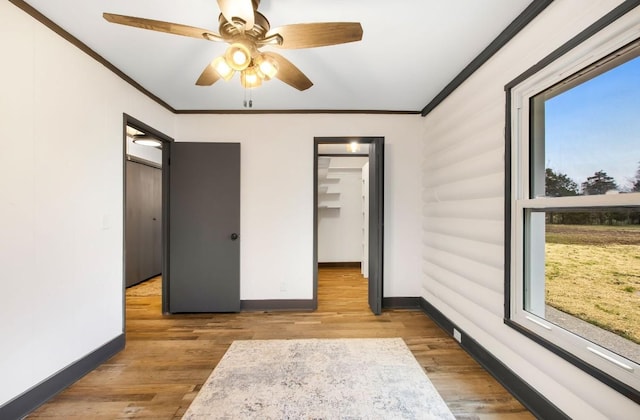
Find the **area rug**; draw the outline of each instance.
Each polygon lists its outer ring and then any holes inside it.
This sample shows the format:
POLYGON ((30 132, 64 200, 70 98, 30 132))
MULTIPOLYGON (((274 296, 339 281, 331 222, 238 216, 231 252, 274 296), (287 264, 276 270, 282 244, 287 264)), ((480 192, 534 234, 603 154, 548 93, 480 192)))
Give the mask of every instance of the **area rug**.
POLYGON ((417 361, 401 338, 385 339, 327 339, 234 341, 191 404, 182 419, 433 419, 454 419, 452 414, 417 361))

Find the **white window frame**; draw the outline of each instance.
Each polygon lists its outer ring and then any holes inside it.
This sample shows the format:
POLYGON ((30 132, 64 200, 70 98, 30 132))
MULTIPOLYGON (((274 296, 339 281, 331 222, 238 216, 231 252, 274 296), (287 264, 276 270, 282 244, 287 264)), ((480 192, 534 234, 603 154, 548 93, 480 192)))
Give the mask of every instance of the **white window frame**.
MULTIPOLYGON (((510 244, 507 286, 510 292, 506 316, 507 323, 571 361, 581 368, 609 384, 619 382, 622 387, 638 395, 640 388, 640 365, 587 340, 524 309, 526 256, 525 251, 526 236, 525 215, 528 210, 559 210, 573 208, 583 208, 587 211, 604 207, 627 207, 640 208, 640 193, 560 197, 531 197, 530 190, 531 159, 530 152, 530 110, 531 98, 564 80, 623 47, 640 38, 640 10, 634 10, 589 38, 508 90, 510 101, 510 144, 511 156, 506 156, 510 161, 511 173, 505 175, 510 176, 510 223, 508 236, 510 244)), ((534 269, 540 270, 539 262, 542 257, 542 270, 544 279, 544 240, 543 229, 531 233, 528 245, 536 262, 534 269)), ((545 167, 532 169, 544 172, 545 167)))

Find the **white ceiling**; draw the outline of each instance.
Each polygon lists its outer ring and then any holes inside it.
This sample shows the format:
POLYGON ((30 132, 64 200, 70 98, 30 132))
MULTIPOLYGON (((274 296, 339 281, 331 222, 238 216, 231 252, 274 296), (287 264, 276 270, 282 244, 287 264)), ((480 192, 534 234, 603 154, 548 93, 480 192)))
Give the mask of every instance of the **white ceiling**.
MULTIPOLYGON (((530 4, 529 0, 262 0, 259 9, 269 20, 272 27, 295 23, 334 21, 360 21, 363 28, 363 40, 355 43, 301 50, 277 50, 305 73, 315 85, 302 93, 277 80, 269 81, 251 92, 254 110, 344 110, 419 111, 437 94, 530 4)), ((217 33, 219 9, 216 0, 27 0, 26 2, 95 51, 131 78, 176 110, 242 110, 245 93, 236 75, 230 82, 219 81, 210 87, 195 86, 195 82, 207 64, 214 58, 224 53, 226 44, 173 35, 108 23, 102 17, 103 12, 136 16, 211 29, 217 33)))

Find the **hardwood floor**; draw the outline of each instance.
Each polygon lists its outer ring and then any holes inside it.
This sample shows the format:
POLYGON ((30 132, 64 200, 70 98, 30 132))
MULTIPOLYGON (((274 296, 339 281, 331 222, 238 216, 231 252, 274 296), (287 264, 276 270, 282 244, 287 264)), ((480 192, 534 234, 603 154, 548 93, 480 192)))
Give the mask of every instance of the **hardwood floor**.
POLYGON ((127 290, 126 319, 126 349, 31 414, 31 419, 116 419, 133 418, 156 419, 179 419, 233 340, 291 338, 325 338, 402 337, 425 370, 457 419, 533 419, 532 415, 422 312, 409 310, 385 310, 381 316, 371 315, 367 303, 367 283, 355 268, 324 268, 319 272, 318 310, 314 312, 292 312, 184 315, 161 315, 160 279, 156 278, 127 290))

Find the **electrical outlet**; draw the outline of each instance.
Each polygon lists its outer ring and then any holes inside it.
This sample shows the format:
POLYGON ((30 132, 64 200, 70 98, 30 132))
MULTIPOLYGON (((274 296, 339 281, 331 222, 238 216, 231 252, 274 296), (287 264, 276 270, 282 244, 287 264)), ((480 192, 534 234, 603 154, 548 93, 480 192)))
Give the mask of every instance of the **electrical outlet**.
POLYGON ((287 286, 286 282, 282 281, 281 283, 280 281, 280 292, 286 292, 287 290, 287 286))
POLYGON ((460 344, 462 340, 461 332, 455 328, 453 330, 453 336, 460 344))

